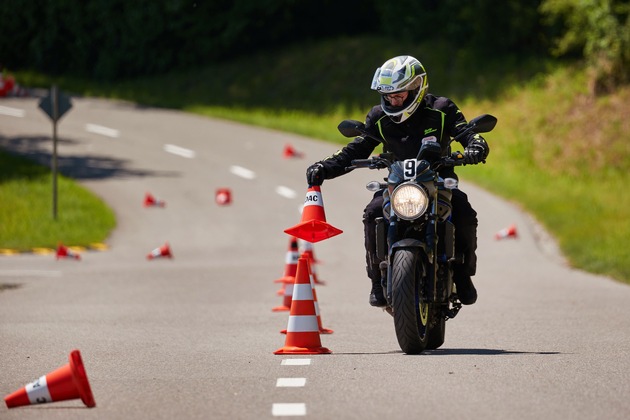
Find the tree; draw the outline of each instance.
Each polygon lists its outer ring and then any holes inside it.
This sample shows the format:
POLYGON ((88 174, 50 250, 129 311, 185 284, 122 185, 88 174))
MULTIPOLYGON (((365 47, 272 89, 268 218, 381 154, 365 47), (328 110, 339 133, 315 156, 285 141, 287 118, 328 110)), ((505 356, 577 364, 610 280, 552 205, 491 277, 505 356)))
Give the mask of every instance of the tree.
POLYGON ((560 34, 556 39, 554 48, 552 52, 557 56, 568 55, 580 51, 591 71, 591 93, 596 94, 610 92, 618 85, 630 82, 630 74, 627 70, 630 65, 630 3, 626 0, 544 0, 540 8, 541 13, 546 16, 547 22, 550 26, 560 26, 560 34))

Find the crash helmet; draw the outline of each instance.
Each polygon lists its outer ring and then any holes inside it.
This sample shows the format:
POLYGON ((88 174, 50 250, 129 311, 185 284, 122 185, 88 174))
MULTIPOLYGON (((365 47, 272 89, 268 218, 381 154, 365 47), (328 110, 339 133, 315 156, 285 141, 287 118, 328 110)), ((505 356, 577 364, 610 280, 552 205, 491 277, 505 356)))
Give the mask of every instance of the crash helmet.
POLYGON ((403 55, 389 59, 380 67, 376 71, 373 78, 371 88, 381 94, 381 105, 384 112, 396 123, 400 123, 406 120, 418 109, 428 90, 428 79, 424 66, 415 58, 408 55, 403 55), (394 106, 386 99, 386 95, 398 93, 404 91, 408 91, 409 93, 407 98, 401 106, 394 106))

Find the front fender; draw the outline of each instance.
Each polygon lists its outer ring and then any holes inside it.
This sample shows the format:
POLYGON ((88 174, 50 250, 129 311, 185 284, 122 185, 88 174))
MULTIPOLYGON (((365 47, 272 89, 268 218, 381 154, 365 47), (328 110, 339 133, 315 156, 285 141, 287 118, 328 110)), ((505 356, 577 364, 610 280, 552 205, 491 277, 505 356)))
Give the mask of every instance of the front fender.
POLYGON ((424 250, 426 246, 423 242, 417 239, 409 238, 404 238, 392 244, 391 249, 391 254, 393 254, 393 251, 400 248, 420 248, 424 250))

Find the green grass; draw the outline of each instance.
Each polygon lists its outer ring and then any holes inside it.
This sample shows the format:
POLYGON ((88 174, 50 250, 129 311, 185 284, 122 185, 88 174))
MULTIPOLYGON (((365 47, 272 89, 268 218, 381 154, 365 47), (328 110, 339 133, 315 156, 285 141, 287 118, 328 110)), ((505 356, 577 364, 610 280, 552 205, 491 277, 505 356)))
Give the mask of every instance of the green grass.
MULTIPOLYGON (((179 73, 106 85, 74 80, 55 79, 64 89, 89 95, 130 100, 153 106, 176 108, 196 113, 295 133, 341 144, 347 141, 335 129, 341 119, 362 119, 378 98, 369 88, 374 69, 391 56, 408 53, 420 58, 429 73, 430 90, 435 94, 449 96, 458 103, 468 118, 488 112, 498 117, 500 123, 493 132, 486 135, 492 149, 487 166, 461 169, 461 176, 518 203, 537 218, 557 239, 564 254, 575 267, 607 275, 630 283, 630 259, 626 250, 627 239, 630 235, 630 199, 624 188, 630 181, 627 170, 630 166, 630 119, 630 87, 596 100, 588 94, 588 73, 577 65, 536 58, 510 57, 478 57, 469 51, 456 51, 446 45, 405 45, 382 38, 346 38, 298 46, 282 51, 266 51, 237 60, 179 73)), ((22 73, 22 83, 44 86, 50 85, 51 79, 39 75, 22 73)))
POLYGON ((0 151, 0 227, 0 248, 22 251, 27 251, 37 247, 48 248, 55 248, 59 242, 69 246, 89 246, 93 243, 103 242, 115 226, 115 218, 111 209, 100 199, 73 181, 62 176, 58 176, 58 196, 57 219, 53 219, 52 178, 50 170, 21 157, 17 157, 0 151))

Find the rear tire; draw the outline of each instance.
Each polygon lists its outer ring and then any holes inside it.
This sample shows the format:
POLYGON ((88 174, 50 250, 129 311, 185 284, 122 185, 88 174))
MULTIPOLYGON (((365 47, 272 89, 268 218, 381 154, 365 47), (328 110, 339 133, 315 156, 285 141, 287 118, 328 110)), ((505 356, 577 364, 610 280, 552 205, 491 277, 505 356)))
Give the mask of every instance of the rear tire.
MULTIPOLYGON (((412 250, 403 248, 395 251, 392 267, 392 302, 396 335, 401 349, 408 354, 418 354, 427 348, 436 348, 444 342, 444 328, 438 328, 434 333, 431 328, 435 323, 435 317, 439 315, 439 305, 426 303, 421 299, 422 283, 422 269, 416 253, 412 250)), ((435 326, 439 327, 440 322, 435 326)))

